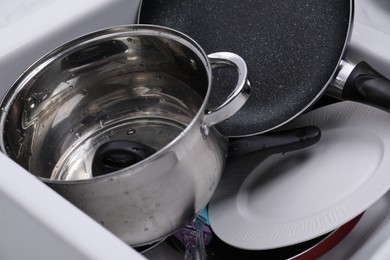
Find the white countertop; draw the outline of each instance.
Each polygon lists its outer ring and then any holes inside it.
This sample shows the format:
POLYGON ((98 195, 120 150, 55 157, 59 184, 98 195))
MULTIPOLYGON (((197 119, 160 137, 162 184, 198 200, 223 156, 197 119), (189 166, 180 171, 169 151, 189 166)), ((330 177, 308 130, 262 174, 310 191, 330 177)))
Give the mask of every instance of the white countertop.
POLYGON ((355 9, 353 29, 349 47, 347 51, 347 57, 355 62, 364 61, 368 62, 371 66, 386 77, 390 78, 390 1, 386 0, 355 0, 355 9))

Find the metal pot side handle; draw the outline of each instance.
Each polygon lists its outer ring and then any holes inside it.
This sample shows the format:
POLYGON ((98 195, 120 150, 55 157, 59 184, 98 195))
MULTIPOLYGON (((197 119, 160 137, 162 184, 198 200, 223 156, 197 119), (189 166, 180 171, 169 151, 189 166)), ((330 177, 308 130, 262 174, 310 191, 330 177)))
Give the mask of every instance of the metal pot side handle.
POLYGON ((207 136, 209 127, 219 123, 235 114, 246 102, 252 90, 250 82, 247 75, 248 73, 247 66, 244 60, 238 55, 233 53, 227 52, 216 52, 208 55, 212 69, 221 68, 229 66, 233 67, 237 70, 238 74, 238 78, 236 86, 232 93, 228 96, 227 100, 220 105, 214 108, 205 111, 206 114, 203 121, 202 128, 203 134, 207 136))

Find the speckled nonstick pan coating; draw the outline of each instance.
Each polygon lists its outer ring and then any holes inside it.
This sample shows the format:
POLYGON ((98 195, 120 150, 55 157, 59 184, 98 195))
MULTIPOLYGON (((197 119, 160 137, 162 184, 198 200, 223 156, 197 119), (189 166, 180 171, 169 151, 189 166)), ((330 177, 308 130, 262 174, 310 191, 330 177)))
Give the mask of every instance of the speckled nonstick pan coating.
MULTIPOLYGON (((206 52, 228 51, 236 53, 243 57, 248 66, 250 79, 254 89, 248 101, 241 110, 228 120, 218 125, 219 130, 226 136, 244 136, 269 131, 289 121, 307 109, 323 94, 341 59, 348 36, 350 16, 350 0, 186 0, 143 0, 138 23, 162 25, 181 31, 197 41, 206 52)), ((216 103, 230 93, 230 85, 234 85, 234 78, 228 73, 221 74, 214 80, 211 100, 216 103)))

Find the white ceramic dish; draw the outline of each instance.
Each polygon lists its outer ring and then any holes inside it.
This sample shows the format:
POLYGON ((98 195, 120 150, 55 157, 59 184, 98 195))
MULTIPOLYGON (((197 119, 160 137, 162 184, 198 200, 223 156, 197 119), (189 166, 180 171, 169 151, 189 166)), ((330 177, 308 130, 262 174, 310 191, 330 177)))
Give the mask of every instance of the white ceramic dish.
POLYGON ((252 250, 264 250, 288 246, 309 240, 327 233, 339 227, 366 210, 390 189, 390 161, 384 158, 390 158, 390 114, 372 107, 348 101, 329 105, 307 113, 288 124, 283 128, 293 128, 306 125, 315 125, 321 128, 322 134, 321 140, 315 145, 298 151, 265 157, 257 154, 244 157, 228 164, 221 182, 209 204, 209 216, 212 229, 221 240, 235 247, 252 250))

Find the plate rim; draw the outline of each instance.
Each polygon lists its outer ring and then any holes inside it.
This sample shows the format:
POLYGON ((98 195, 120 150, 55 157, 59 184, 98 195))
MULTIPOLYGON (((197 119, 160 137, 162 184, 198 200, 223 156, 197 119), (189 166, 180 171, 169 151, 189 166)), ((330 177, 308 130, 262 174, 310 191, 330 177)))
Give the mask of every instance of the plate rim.
MULTIPOLYGON (((390 186, 390 175, 386 169, 390 169, 390 160, 387 161, 382 159, 379 163, 375 171, 367 180, 336 205, 330 207, 317 214, 313 217, 309 217, 305 220, 286 224, 281 224, 279 229, 275 230, 264 230, 268 235, 278 238, 267 242, 264 241, 254 241, 245 234, 245 230, 235 230, 236 237, 229 237, 230 230, 234 229, 234 225, 226 226, 229 225, 229 221, 221 218, 226 217, 226 211, 219 214, 214 211, 215 205, 219 205, 216 201, 228 196, 229 190, 225 188, 226 184, 232 185, 228 182, 235 177, 237 182, 238 176, 231 174, 223 177, 214 194, 210 201, 208 208, 209 212, 210 225, 217 236, 226 243, 232 246, 249 250, 264 250, 277 248, 291 245, 309 240, 327 233, 341 226, 360 214, 373 204, 389 190, 390 186), (288 238, 283 238, 282 234, 288 234, 288 238), (298 235, 297 230, 305 230, 298 235)), ((321 120, 325 122, 336 118, 338 123, 343 127, 356 124, 360 125, 366 121, 373 121, 390 126, 390 113, 362 104, 351 101, 344 101, 329 105, 310 111, 280 129, 288 129, 310 124, 316 125, 323 129, 331 129, 330 126, 323 126, 316 124, 321 120), (387 118, 387 121, 382 119, 387 118)), ((248 174, 241 174, 243 178, 235 184, 234 196, 230 194, 231 199, 225 202, 225 208, 230 206, 231 210, 239 211, 236 208, 237 195, 246 179, 252 175, 252 171, 248 174)), ((386 137, 385 147, 390 147, 390 132, 386 137)), ((390 151, 384 149, 382 158, 386 158, 390 151)), ((237 215, 234 215, 235 219, 230 222, 238 221, 237 215)), ((374 131, 372 124, 367 127, 374 131)), ((257 234, 260 239, 262 234, 257 234)), ((252 224, 248 229, 253 228, 252 224)), ((381 134, 386 131, 382 130, 381 134)), ((259 164, 253 168, 254 170, 259 164)), ((251 234, 252 237, 256 235, 251 234)))

